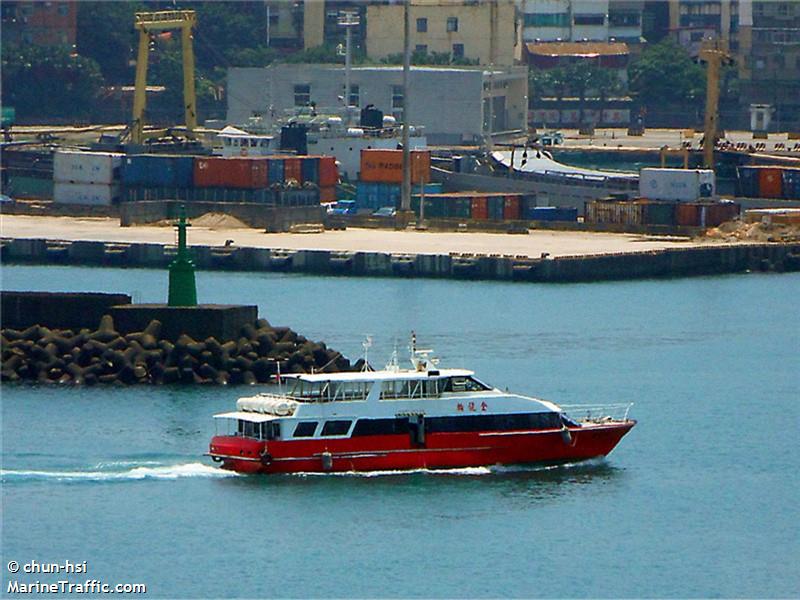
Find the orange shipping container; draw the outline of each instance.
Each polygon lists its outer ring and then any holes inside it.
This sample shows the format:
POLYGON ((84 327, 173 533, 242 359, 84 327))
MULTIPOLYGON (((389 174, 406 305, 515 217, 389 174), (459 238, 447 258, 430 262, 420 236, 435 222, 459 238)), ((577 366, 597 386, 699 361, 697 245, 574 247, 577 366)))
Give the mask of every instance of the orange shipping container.
POLYGON ((521 218, 520 211, 520 198, 516 195, 510 195, 505 197, 504 203, 503 218, 505 220, 518 220, 521 218))
POLYGON ((319 184, 321 188, 331 186, 335 186, 338 181, 338 171, 334 157, 322 156, 319 163, 319 184))
POLYGON ((471 203, 471 218, 478 220, 488 220, 488 199, 485 197, 473 197, 471 203))
MULTIPOLYGON (((366 182, 391 183, 402 183, 402 170, 403 154, 402 150, 365 149, 361 151, 360 180, 366 182)), ((413 150, 410 155, 411 169, 411 184, 430 183, 430 150, 413 150)))
POLYGON ((779 168, 761 168, 759 171, 759 195, 763 198, 782 198, 783 194, 782 177, 782 170, 779 168))
POLYGON ((701 208, 698 204, 682 203, 677 203, 675 211, 675 216, 676 224, 680 226, 700 226, 701 222, 701 208))
POLYGON ((302 164, 301 159, 294 157, 284 159, 284 181, 288 182, 291 178, 299 183, 302 183, 302 164))
POLYGON ((329 203, 337 201, 336 191, 336 187, 321 187, 319 191, 320 191, 320 203, 329 203))

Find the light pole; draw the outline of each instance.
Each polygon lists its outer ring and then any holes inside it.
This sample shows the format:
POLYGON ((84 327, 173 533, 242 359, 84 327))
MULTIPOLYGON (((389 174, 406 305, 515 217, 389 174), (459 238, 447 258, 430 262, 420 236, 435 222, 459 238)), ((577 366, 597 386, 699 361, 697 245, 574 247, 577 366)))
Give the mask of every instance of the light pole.
POLYGON ((402 161, 403 173, 401 192, 401 211, 406 216, 411 209, 411 172, 409 138, 409 84, 410 62, 410 19, 409 10, 410 0, 404 0, 404 35, 403 80, 403 124, 402 135, 403 157, 402 161))
POLYGON ((345 66, 345 89, 343 97, 346 114, 346 124, 350 125, 350 99, 352 55, 352 29, 360 24, 359 13, 352 11, 339 11, 338 24, 346 29, 345 66))

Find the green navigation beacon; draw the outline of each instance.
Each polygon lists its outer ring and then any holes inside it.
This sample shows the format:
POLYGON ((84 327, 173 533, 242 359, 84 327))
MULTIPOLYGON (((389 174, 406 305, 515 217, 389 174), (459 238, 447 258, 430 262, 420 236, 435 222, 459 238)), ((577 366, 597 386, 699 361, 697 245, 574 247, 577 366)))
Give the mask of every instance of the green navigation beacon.
POLYGON ((190 225, 186 221, 185 207, 181 207, 179 219, 176 225, 178 240, 177 254, 169 266, 169 283, 168 306, 197 306, 197 296, 194 267, 194 263, 191 259, 187 244, 187 229, 190 225))

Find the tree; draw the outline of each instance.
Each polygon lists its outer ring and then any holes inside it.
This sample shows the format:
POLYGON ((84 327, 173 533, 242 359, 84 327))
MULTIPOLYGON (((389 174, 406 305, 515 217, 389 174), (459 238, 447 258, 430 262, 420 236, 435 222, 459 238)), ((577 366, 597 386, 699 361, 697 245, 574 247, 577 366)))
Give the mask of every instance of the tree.
POLYGON ((693 61, 685 50, 670 40, 665 40, 643 50, 640 56, 629 68, 630 91, 638 95, 640 102, 649 108, 669 104, 688 105, 686 104, 702 105, 705 89, 705 76, 704 69, 693 61))
POLYGON ((100 68, 94 60, 72 54, 64 47, 50 47, 2 45, 2 75, 3 105, 16 107, 18 119, 87 118, 92 114, 96 99, 104 83, 100 68))

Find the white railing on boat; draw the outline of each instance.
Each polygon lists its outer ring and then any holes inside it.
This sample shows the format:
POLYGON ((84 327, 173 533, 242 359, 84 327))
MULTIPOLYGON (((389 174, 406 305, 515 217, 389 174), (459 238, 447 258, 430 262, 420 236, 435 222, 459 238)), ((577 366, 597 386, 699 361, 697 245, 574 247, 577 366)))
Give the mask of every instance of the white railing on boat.
POLYGON ((560 405, 566 415, 579 423, 599 423, 617 421, 627 421, 629 412, 634 402, 629 403, 607 404, 560 405))

